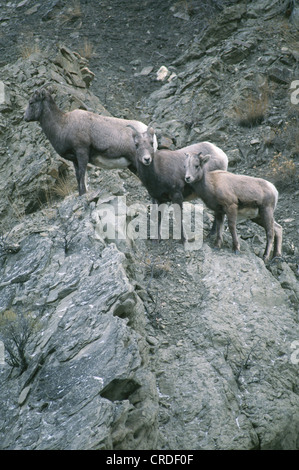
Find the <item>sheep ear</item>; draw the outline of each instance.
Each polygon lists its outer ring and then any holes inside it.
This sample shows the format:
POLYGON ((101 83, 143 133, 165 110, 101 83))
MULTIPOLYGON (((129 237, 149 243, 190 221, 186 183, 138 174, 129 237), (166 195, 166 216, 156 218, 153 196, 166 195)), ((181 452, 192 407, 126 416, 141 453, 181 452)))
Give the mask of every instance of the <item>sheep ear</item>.
POLYGON ((151 136, 153 136, 155 133, 154 129, 152 127, 148 127, 147 129, 147 133, 151 136))
POLYGON ((47 95, 47 91, 44 89, 43 88, 40 92, 40 99, 44 100, 45 99, 47 95))
POLYGON ((211 157, 211 155, 209 154, 205 154, 207 155, 200 156, 201 166, 202 166, 208 162, 211 157))

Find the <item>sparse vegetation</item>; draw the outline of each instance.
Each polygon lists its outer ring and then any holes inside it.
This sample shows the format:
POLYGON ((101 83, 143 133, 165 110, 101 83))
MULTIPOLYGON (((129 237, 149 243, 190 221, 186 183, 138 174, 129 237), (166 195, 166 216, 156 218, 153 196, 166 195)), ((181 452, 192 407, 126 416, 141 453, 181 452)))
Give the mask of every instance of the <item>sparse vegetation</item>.
POLYGON ((63 198, 68 196, 74 193, 76 189, 76 185, 74 181, 72 181, 69 177, 61 176, 57 179, 57 180, 55 185, 52 190, 54 194, 63 198))
POLYGON ((14 368, 18 368, 21 375, 28 367, 28 362, 29 360, 27 351, 29 340, 34 332, 37 331, 37 320, 30 314, 23 314, 19 315, 11 310, 6 310, 4 313, 0 314, 0 337, 4 344, 5 350, 7 354, 7 363, 14 368))
POLYGON ((234 106, 234 113, 237 119, 239 125, 245 127, 250 127, 258 125, 262 123, 265 117, 268 107, 268 98, 267 94, 261 93, 259 97, 255 97, 252 95, 241 101, 238 105, 234 106))
POLYGON ((21 45, 20 48, 21 57, 24 59, 25 59, 31 56, 33 54, 42 52, 41 51, 39 45, 37 42, 28 42, 26 43, 21 45))
POLYGON ((194 8, 193 1, 191 0, 180 0, 175 3, 174 2, 174 7, 175 7, 179 10, 185 11, 186 13, 187 14, 191 16, 194 12, 194 8))
POLYGON ((13 213, 18 221, 20 221, 24 218, 25 214, 25 208, 24 197, 20 196, 18 199, 14 200, 11 197, 7 196, 7 200, 8 204, 11 208, 13 213))
POLYGON ((276 184, 282 187, 292 184, 296 182, 299 182, 299 178, 297 168, 295 163, 292 159, 285 156, 280 152, 276 153, 270 163, 270 177, 274 180, 276 184))
POLYGON ((78 51, 80 55, 81 56, 87 59, 90 59, 93 55, 94 51, 93 50, 93 46, 91 42, 87 39, 85 39, 83 45, 78 51))
POLYGON ((284 123, 283 127, 274 127, 270 128, 269 132, 264 136, 264 143, 268 148, 272 147, 277 154, 282 153, 289 152, 290 157, 294 158, 298 156, 299 152, 299 139, 298 120, 297 115, 289 118, 284 123))
POLYGON ((67 8, 65 13, 61 16, 62 20, 63 23, 72 22, 82 17, 82 14, 80 0, 72 0, 72 1, 69 7, 67 8))

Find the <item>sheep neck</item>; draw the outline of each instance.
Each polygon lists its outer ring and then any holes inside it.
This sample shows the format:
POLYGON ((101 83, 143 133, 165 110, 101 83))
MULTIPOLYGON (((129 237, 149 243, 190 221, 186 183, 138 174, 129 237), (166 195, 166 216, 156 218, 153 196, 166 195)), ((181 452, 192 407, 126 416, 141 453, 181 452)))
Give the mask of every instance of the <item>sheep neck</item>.
POLYGON ((62 127, 64 119, 65 114, 58 108, 54 101, 45 100, 41 116, 39 121, 44 132, 55 149, 60 145, 57 141, 57 136, 60 134, 59 131, 62 127))
POLYGON ((208 191, 209 193, 210 185, 209 178, 206 178, 206 171, 204 171, 202 177, 198 180, 193 183, 192 182, 192 186, 196 192, 199 197, 200 197, 205 203, 208 198, 206 194, 208 191))
POLYGON ((154 197, 157 189, 157 175, 155 171, 154 164, 154 162, 147 166, 143 165, 142 163, 138 162, 138 173, 139 177, 151 196, 154 197))

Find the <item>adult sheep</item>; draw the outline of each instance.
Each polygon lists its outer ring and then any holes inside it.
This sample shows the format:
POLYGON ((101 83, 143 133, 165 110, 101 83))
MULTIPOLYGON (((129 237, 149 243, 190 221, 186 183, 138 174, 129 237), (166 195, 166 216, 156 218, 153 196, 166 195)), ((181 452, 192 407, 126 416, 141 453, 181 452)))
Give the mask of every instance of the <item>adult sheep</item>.
MULTIPOLYGON (((201 152, 209 153, 211 156, 208 166, 209 171, 220 169, 226 170, 228 165, 228 159, 226 154, 218 147, 212 143, 208 142, 199 142, 180 149, 172 150, 167 149, 155 150, 155 134, 154 129, 150 127, 144 132, 140 132, 135 128, 133 136, 136 147, 136 156, 137 174, 151 197, 153 203, 158 205, 169 202, 179 205, 182 214, 183 202, 197 198, 200 194, 196 193, 191 186, 186 183, 185 178, 185 168, 186 152, 194 154, 201 152)), ((183 219, 181 216, 181 237, 183 241, 187 241, 183 230, 183 219)), ((161 221, 159 218, 158 225, 158 233, 160 238, 160 229, 161 221)))
MULTIPOLYGON (((34 92, 29 101, 24 117, 25 121, 38 121, 53 147, 60 156, 67 160, 73 162, 78 184, 79 195, 85 194, 87 189, 85 180, 88 163, 108 169, 129 167, 133 172, 136 168, 135 157, 136 149, 133 137, 133 130, 127 125, 131 125, 141 132, 147 131, 147 126, 141 121, 121 119, 113 117, 100 115, 84 110, 78 109, 68 112, 64 112, 59 109, 49 91, 42 87, 34 92)), ((155 145, 157 148, 157 142, 155 137, 155 145)))

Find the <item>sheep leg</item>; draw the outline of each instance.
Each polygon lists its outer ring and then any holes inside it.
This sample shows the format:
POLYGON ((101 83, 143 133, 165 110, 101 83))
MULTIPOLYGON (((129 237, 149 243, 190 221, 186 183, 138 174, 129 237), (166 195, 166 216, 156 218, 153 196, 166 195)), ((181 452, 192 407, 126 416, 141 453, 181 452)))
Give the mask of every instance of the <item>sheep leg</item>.
POLYGON ((227 216, 229 229, 232 237, 233 243, 233 251, 237 254, 240 250, 240 245, 238 239, 236 227, 238 209, 237 205, 233 204, 233 205, 228 208, 227 207, 226 214, 227 216))
POLYGON ((177 193, 172 199, 172 203, 176 204, 179 206, 180 218, 180 226, 181 240, 184 244, 187 240, 187 238, 184 231, 183 222, 183 200, 182 193, 177 193))
POLYGON ((213 236, 216 232, 217 223, 216 222, 216 218, 214 218, 214 219, 211 230, 210 231, 208 236, 213 236))
POLYGON ((88 160, 88 154, 83 150, 78 150, 76 153, 76 161, 74 161, 74 164, 75 170, 78 186, 79 194, 80 196, 86 193, 87 190, 85 182, 88 160))
MULTIPOLYGON (((266 243, 266 247, 263 256, 264 261, 267 262, 270 256, 271 250, 273 245, 274 237, 274 225, 273 208, 265 208, 264 210, 260 209, 259 217, 251 220, 261 226, 265 229, 267 242, 266 243)), ((279 245, 281 239, 278 232, 277 251, 281 250, 281 247, 279 245)), ((278 226, 277 229, 278 231, 278 226)))
POLYGON ((274 249, 273 258, 280 258, 282 255, 282 226, 279 224, 274 220, 274 249))
POLYGON ((224 214, 221 212, 215 212, 215 224, 216 236, 215 247, 219 249, 221 248, 222 242, 223 231, 224 221, 224 214))

